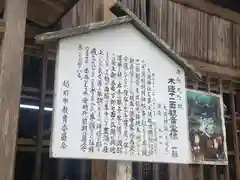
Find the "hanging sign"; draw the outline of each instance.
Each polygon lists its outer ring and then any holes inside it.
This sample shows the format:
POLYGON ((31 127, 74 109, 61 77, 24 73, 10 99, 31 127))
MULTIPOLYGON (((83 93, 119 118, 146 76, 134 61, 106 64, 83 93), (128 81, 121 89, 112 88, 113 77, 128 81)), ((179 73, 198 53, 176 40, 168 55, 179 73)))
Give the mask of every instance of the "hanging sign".
POLYGON ((109 36, 112 32, 108 32, 108 40, 104 41, 101 33, 81 36, 76 36, 60 40, 56 65, 54 111, 53 126, 51 148, 51 156, 59 158, 106 159, 134 161, 141 161, 175 163, 191 163, 191 159, 187 115, 185 80, 185 73, 181 67, 174 62, 164 53, 160 51, 158 47, 143 40, 141 34, 130 32, 129 39, 130 44, 126 41, 122 41, 123 44, 119 43, 122 37, 120 28, 119 32, 114 29, 114 37, 109 36))

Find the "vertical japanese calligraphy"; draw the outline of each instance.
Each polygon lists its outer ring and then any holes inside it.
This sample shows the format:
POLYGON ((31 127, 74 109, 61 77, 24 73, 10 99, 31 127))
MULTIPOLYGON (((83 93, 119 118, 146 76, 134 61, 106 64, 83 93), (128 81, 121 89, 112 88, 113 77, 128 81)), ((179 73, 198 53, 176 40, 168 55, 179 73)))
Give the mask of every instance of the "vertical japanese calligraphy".
POLYGON ((97 91, 96 89, 97 97, 97 110, 96 117, 97 115, 96 122, 96 150, 97 152, 101 152, 102 144, 102 132, 103 126, 102 121, 103 113, 101 106, 102 108, 104 97, 104 93, 103 95, 104 90, 103 86, 104 78, 104 63, 104 51, 102 50, 99 51, 99 55, 98 62, 99 62, 98 67, 97 84, 97 91))
POLYGON ((61 144, 60 148, 64 149, 67 148, 67 144, 68 134, 67 135, 68 127, 68 100, 70 84, 68 80, 64 80, 62 84, 63 91, 62 98, 63 105, 62 110, 62 119, 61 136, 61 144))
POLYGON ((177 107, 180 107, 176 100, 180 98, 180 91, 177 87, 176 83, 180 83, 178 79, 168 78, 168 88, 169 104, 162 104, 156 102, 155 81, 155 74, 147 66, 144 60, 137 58, 124 56, 120 54, 104 52, 105 51, 94 48, 79 46, 79 54, 84 54, 84 57, 79 57, 79 61, 84 58, 85 61, 78 62, 78 69, 80 63, 83 70, 79 75, 80 69, 77 74, 78 77, 83 77, 84 89, 82 99, 83 104, 82 111, 83 109, 82 132, 82 151, 91 153, 98 152, 116 154, 123 154, 133 156, 152 156, 156 155, 164 141, 165 149, 165 154, 171 154, 173 158, 178 156, 178 149, 174 146, 170 146, 170 140, 178 140, 177 113, 177 107), (163 118, 164 123, 164 127, 157 127, 158 118, 163 118))
POLYGON ((110 79, 110 96, 111 100, 110 107, 111 110, 110 115, 111 121, 110 119, 111 124, 110 129, 110 152, 114 154, 116 153, 116 129, 117 125, 116 118, 116 108, 117 110, 116 103, 117 103, 116 98, 117 93, 116 92, 116 83, 117 69, 116 56, 114 53, 111 60, 111 66, 112 66, 111 70, 110 79))
POLYGON ((163 109, 164 109, 163 113, 164 121, 164 137, 165 141, 164 146, 165 144, 164 148, 164 152, 167 156, 169 153, 169 126, 168 113, 168 109, 166 105, 164 105, 163 109))
POLYGON ((142 114, 141 113, 141 63, 139 59, 137 59, 136 68, 135 79, 136 77, 136 89, 135 94, 136 104, 135 108, 136 116, 135 124, 136 130, 136 153, 139 157, 141 150, 141 134, 142 130, 141 121, 142 114))
POLYGON ((78 47, 78 56, 77 67, 77 71, 76 69, 77 73, 77 77, 81 79, 82 79, 82 75, 81 77, 82 73, 83 61, 83 53, 82 55, 83 51, 83 46, 82 48, 81 43, 78 47))
MULTIPOLYGON (((135 161, 147 161, 180 163, 180 159, 186 162, 189 158, 184 159, 179 155, 184 152, 186 157, 188 145, 184 148, 181 142, 188 143, 187 122, 180 123, 180 119, 184 121, 185 105, 184 92, 185 84, 184 73, 182 69, 179 70, 174 66, 168 76, 158 72, 156 67, 147 60, 140 57, 108 50, 103 47, 95 46, 87 46, 78 42, 75 46, 74 62, 69 65, 65 64, 67 70, 60 75, 66 79, 61 79, 62 103, 61 139, 60 148, 73 153, 68 155, 69 157, 126 160, 135 161), (69 144, 69 138, 76 138, 70 142, 69 144)), ((54 115, 59 115, 58 105, 54 115)), ((58 101, 59 95, 56 98, 58 101)))
POLYGON ((110 54, 106 53, 106 58, 104 60, 105 71, 104 74, 104 108, 103 125, 103 137, 102 142, 103 140, 103 145, 102 152, 104 153, 108 153, 109 151, 109 143, 110 137, 109 139, 110 131, 109 125, 110 120, 109 116, 110 112, 110 72, 108 68, 109 64, 109 55, 110 54))
POLYGON ((129 110, 128 104, 129 100, 128 95, 129 91, 128 86, 129 84, 128 79, 129 71, 128 56, 127 58, 125 55, 123 64, 124 72, 123 76, 124 75, 123 79, 124 83, 123 92, 123 102, 124 118, 123 122, 124 122, 123 128, 124 126, 124 135, 123 139, 124 143, 124 151, 125 155, 128 155, 129 151, 129 145, 128 141, 129 137, 129 130, 130 132, 129 125, 129 118, 128 114, 129 110))
MULTIPOLYGON (((83 152, 86 152, 87 150, 88 136, 87 138, 88 129, 89 107, 89 87, 89 74, 90 74, 88 65, 89 59, 88 61, 89 55, 89 47, 85 47, 84 60, 84 66, 83 83, 83 90, 82 95, 83 93, 83 98, 81 99, 82 103, 82 109, 81 107, 82 115, 82 123, 81 132, 82 130, 81 139, 81 148, 83 152)), ((77 76, 79 77, 79 75, 77 72, 77 76)))
POLYGON ((122 55, 118 55, 117 58, 117 80, 116 89, 117 99, 116 103, 117 125, 116 139, 116 143, 117 151, 116 149, 117 154, 122 154, 123 152, 123 140, 122 138, 123 134, 123 130, 124 128, 122 127, 123 115, 123 99, 122 95, 123 91, 123 71, 123 62, 122 55))
MULTIPOLYGON (((176 80, 172 78, 169 78, 168 83, 169 101, 169 107, 170 125, 170 136, 172 140, 177 140, 178 138, 178 128, 176 122, 177 124, 177 119, 176 102, 176 84, 175 86, 176 80)), ((178 157, 178 154, 177 147, 172 147, 172 157, 178 157)))
POLYGON ((96 90, 97 68, 96 63, 97 53, 95 48, 92 48, 91 51, 91 64, 90 68, 91 74, 90 73, 91 78, 90 87, 90 116, 88 126, 90 134, 89 135, 88 148, 88 152, 89 152, 93 153, 95 150, 95 133, 96 119, 97 113, 96 115, 97 110, 96 101, 97 100, 96 95, 96 90))
POLYGON ((135 65, 134 62, 135 60, 132 58, 130 58, 130 78, 129 76, 130 81, 129 98, 129 105, 128 105, 130 109, 129 113, 129 117, 128 115, 130 122, 129 121, 130 125, 129 123, 130 128, 129 139, 129 148, 130 154, 132 157, 135 153, 135 123, 134 125, 135 119, 135 95, 134 97, 135 90, 133 84, 135 78, 134 75, 134 70, 135 72, 134 65, 135 65))

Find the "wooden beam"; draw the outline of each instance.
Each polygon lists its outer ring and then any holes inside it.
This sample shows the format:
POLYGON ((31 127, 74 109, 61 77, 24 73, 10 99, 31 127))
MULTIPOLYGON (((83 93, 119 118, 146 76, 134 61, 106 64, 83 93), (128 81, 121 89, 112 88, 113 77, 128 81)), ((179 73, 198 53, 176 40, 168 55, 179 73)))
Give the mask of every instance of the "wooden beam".
POLYGON ((240 14, 238 13, 225 8, 220 7, 222 6, 215 5, 209 2, 207 2, 204 0, 170 0, 172 1, 180 4, 185 5, 192 8, 205 12, 211 15, 217 16, 229 21, 234 22, 232 23, 240 24, 240 14))
POLYGON ((19 105, 20 93, 21 95, 23 60, 24 47, 25 31, 26 24, 27 6, 27 0, 15 1, 17 0, 5 0, 5 13, 4 15, 6 24, 5 27, 6 28, 2 42, 0 56, 0 123, 0 176, 2 180, 13 180, 13 176, 15 161, 16 140, 17 134, 18 121, 19 105))
POLYGON ((240 70, 238 69, 231 68, 217 65, 212 64, 197 60, 191 59, 187 61, 190 63, 188 64, 192 64, 196 69, 202 73, 206 72, 208 73, 217 74, 223 76, 227 76, 233 78, 240 78, 240 70))
MULTIPOLYGON (((40 92, 40 89, 36 88, 29 87, 23 86, 23 90, 22 88, 23 92, 27 92, 38 93, 40 92)), ((46 92, 48 95, 52 95, 53 94, 53 90, 49 90, 46 92)))
MULTIPOLYGON (((28 152, 36 152, 36 147, 22 147, 18 146, 17 149, 17 151, 28 152)), ((43 149, 42 147, 42 152, 49 152, 49 148, 44 147, 43 149)))
POLYGON ((65 9, 64 5, 62 5, 60 1, 56 1, 42 0, 38 0, 46 4, 56 10, 62 13, 66 10, 65 9))
POLYGON ((132 21, 131 17, 125 16, 105 21, 97 22, 80 26, 70 28, 66 28, 61 30, 50 32, 45 33, 37 35, 35 38, 37 44, 42 44, 52 42, 56 42, 60 39, 62 39, 74 36, 80 35, 94 31, 98 30, 103 29, 106 27, 118 25, 132 21))
MULTIPOLYGON (((17 145, 32 146, 36 146, 36 141, 32 140, 34 139, 26 138, 18 138, 17 141, 17 145)), ((49 140, 43 140, 42 143, 43 146, 49 146, 50 142, 49 140)))
MULTIPOLYGON (((26 55, 34 57, 43 58, 41 51, 41 50, 40 46, 39 46, 32 44, 27 44, 27 42, 26 42, 24 50, 24 55, 26 55)), ((48 60, 56 60, 56 48, 52 47, 51 49, 48 49, 47 54, 48 60)))
POLYGON ((26 25, 26 30, 25 37, 29 39, 32 38, 33 38, 38 34, 40 34, 46 32, 53 31, 53 29, 47 28, 41 28, 29 25, 26 25))

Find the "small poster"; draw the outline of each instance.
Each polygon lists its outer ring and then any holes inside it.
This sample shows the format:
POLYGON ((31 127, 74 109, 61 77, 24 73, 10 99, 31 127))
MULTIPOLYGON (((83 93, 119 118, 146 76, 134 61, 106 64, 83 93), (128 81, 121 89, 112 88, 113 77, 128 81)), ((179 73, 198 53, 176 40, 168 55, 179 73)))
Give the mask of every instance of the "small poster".
POLYGON ((204 92, 192 90, 188 90, 187 93, 188 113, 189 127, 190 140, 193 162, 193 163, 214 164, 228 164, 227 155, 226 136, 225 132, 224 107, 223 103, 222 96, 211 93, 204 92))

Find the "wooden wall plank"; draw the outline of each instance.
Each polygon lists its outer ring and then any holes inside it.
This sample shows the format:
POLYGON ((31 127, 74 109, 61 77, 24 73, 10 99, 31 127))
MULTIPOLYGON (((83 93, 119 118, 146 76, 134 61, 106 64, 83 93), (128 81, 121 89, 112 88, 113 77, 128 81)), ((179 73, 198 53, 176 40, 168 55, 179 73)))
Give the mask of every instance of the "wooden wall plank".
POLYGON ((233 30, 233 39, 232 37, 233 43, 232 42, 233 48, 232 46, 233 51, 232 53, 233 55, 232 54, 233 62, 233 67, 236 68, 240 68, 240 25, 233 24, 232 26, 233 30))
POLYGON ((229 66, 233 65, 232 64, 232 46, 231 42, 232 40, 231 23, 217 17, 211 16, 209 22, 209 33, 208 38, 209 36, 208 47, 208 52, 209 52, 208 56, 208 60, 212 63, 220 65, 229 66))
MULTIPOLYGON (((240 30, 239 25, 234 24, 231 22, 209 14, 185 6, 168 0, 151 0, 149 10, 150 20, 149 24, 151 29, 170 45, 175 50, 188 59, 194 59, 222 66, 227 66, 231 68, 240 68, 240 55, 239 51, 240 37, 240 30)), ((102 12, 108 7, 102 5, 103 0, 82 0, 75 6, 71 12, 63 18, 63 22, 67 22, 73 25, 80 25, 92 22, 99 21, 104 19, 102 12)), ((122 3, 136 14, 141 19, 145 22, 147 21, 147 0, 122 0, 122 3)))
POLYGON ((195 59, 213 64, 235 68, 240 68, 239 46, 240 42, 240 28, 236 25, 231 22, 225 20, 215 16, 212 16, 204 12, 199 11, 170 1, 164 0, 152 0, 150 6, 150 28, 163 39, 177 52, 178 52, 183 56, 188 59, 195 59))
POLYGON ((149 23, 152 30, 164 40, 167 41, 168 27, 168 0, 160 0, 162 1, 152 0, 150 6, 150 23, 149 23))

